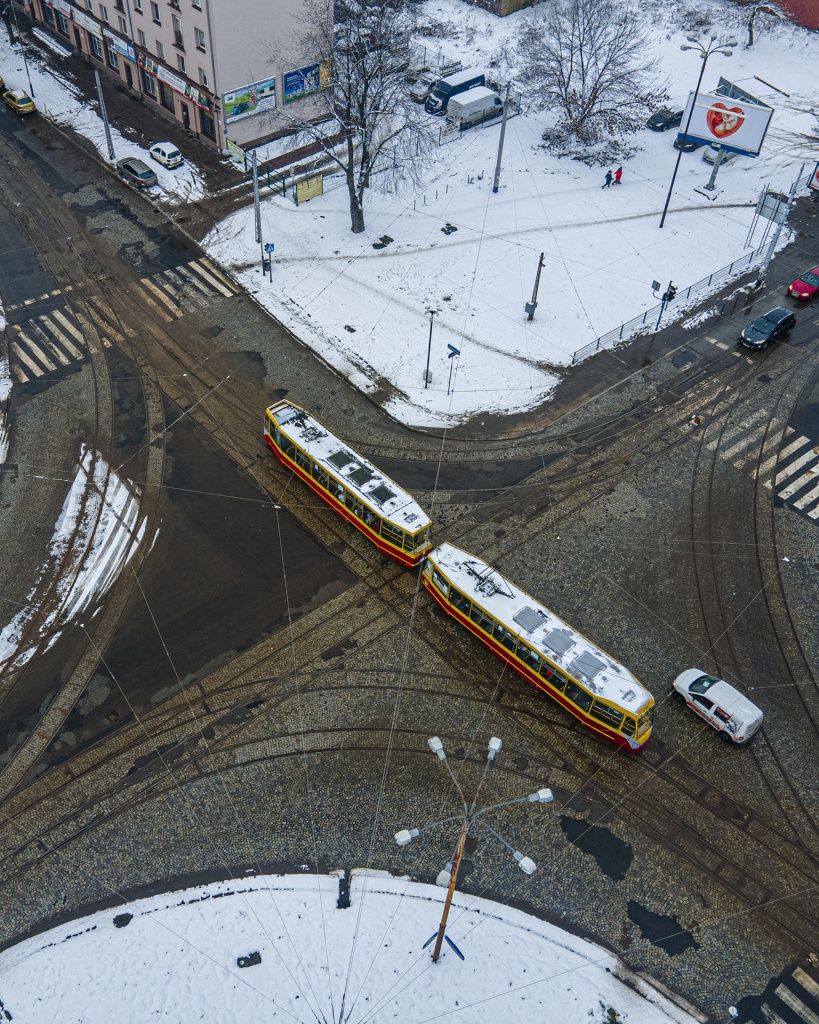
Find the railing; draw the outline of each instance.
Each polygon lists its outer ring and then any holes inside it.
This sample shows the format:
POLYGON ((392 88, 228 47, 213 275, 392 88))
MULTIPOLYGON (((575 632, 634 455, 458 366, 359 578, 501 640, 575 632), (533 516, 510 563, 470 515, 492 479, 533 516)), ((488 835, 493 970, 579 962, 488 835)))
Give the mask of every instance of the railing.
MULTIPOLYGON (((727 283, 730 279, 752 268, 756 263, 761 261, 770 244, 768 240, 760 246, 705 278, 677 292, 675 302, 682 304, 695 293, 727 283)), ((640 315, 601 336, 575 352, 572 358, 573 365, 595 352, 641 333, 642 329, 657 322, 663 305, 657 304, 640 315)))

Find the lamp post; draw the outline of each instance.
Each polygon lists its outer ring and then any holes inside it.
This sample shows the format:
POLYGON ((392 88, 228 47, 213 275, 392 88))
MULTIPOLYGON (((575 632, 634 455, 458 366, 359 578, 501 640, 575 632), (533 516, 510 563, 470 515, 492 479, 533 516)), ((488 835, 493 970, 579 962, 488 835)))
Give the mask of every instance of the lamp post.
POLYGON ((442 742, 438 736, 428 739, 428 747, 444 764, 458 793, 463 809, 459 815, 444 819, 419 828, 404 829, 395 834, 395 839, 399 846, 405 846, 422 833, 444 824, 456 821, 461 822, 453 856, 436 878, 436 884, 448 888, 441 920, 437 933, 428 940, 427 945, 436 937, 436 942, 432 956, 433 962, 437 962, 439 958, 466 840, 473 826, 482 825, 510 851, 521 870, 527 875, 533 874, 537 868, 536 862, 518 851, 481 817, 485 814, 511 805, 529 802, 534 803, 550 803, 553 799, 552 790, 544 788, 520 798, 498 803, 476 810, 478 798, 492 762, 502 746, 502 740, 496 736, 490 739, 486 762, 480 779, 471 802, 467 800, 460 785, 449 764, 442 742))
MULTIPOLYGON (((680 45, 681 50, 695 50, 699 52, 702 64, 683 133, 683 141, 687 140, 687 134, 691 121, 708 59, 712 54, 717 53, 730 57, 733 51, 729 48, 739 45, 736 40, 730 40, 724 43, 717 42, 717 37, 714 33, 707 44, 703 44, 693 36, 688 37, 688 43, 680 45)), ((659 227, 663 228, 683 150, 679 148, 673 173, 659 227)))

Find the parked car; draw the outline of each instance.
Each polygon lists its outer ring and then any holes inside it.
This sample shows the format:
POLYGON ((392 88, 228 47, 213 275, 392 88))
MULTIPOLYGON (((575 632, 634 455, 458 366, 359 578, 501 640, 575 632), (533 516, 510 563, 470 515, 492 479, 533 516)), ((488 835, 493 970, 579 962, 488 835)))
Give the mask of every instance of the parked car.
POLYGON ((484 72, 471 68, 459 72, 442 79, 435 84, 425 103, 427 113, 441 115, 445 113, 450 98, 475 87, 486 85, 484 72))
POLYGON ((704 143, 696 139, 678 134, 673 143, 673 147, 684 152, 693 152, 700 148, 704 143))
POLYGON ((731 684, 694 668, 683 672, 675 680, 673 685, 676 696, 719 732, 721 739, 739 744, 746 744, 759 729, 763 720, 763 712, 731 684))
POLYGON ((149 150, 149 153, 152 158, 164 166, 171 169, 182 165, 183 159, 178 149, 172 143, 167 142, 154 144, 149 150))
POLYGON ((37 110, 34 101, 24 91, 8 91, 4 93, 3 98, 7 106, 13 111, 21 115, 31 114, 37 110))
POLYGON ((133 157, 129 157, 118 160, 116 166, 119 174, 127 181, 138 188, 146 188, 157 184, 157 174, 141 160, 133 157))
POLYGON ((412 86, 409 92, 410 98, 414 101, 420 103, 424 103, 435 85, 440 80, 440 76, 431 70, 426 70, 419 73, 415 82, 412 86))
POLYGON ((808 301, 816 296, 819 292, 819 265, 805 272, 796 280, 789 285, 787 291, 793 298, 804 301, 808 301))
MULTIPOLYGON (((713 164, 721 147, 716 143, 712 143, 705 151, 703 155, 703 160, 709 163, 713 164)), ((726 164, 739 155, 729 150, 724 150, 721 163, 726 164)))
POLYGON ((673 127, 678 127, 681 123, 684 110, 674 111, 669 108, 663 108, 649 116, 646 126, 653 131, 665 131, 673 127))
POLYGON ((740 334, 739 341, 743 346, 752 349, 763 349, 773 341, 781 339, 790 334, 796 324, 796 319, 794 314, 791 310, 784 307, 777 307, 757 319, 747 326, 740 334))

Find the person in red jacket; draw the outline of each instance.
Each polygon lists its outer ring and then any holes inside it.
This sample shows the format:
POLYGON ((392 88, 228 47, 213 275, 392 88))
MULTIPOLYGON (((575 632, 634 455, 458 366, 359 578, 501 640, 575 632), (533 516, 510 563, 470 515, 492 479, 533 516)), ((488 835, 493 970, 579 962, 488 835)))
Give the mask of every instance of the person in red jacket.
POLYGON ((622 166, 619 166, 615 172, 614 177, 614 184, 621 184, 622 172, 623 174, 622 166))

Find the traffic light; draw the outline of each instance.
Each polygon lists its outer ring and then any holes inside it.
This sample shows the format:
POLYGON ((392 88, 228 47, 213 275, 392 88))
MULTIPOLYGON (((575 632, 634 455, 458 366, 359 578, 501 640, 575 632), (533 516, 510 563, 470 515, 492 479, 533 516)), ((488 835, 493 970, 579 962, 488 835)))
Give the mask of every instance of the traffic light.
POLYGON ((664 297, 665 302, 669 302, 673 301, 676 296, 677 292, 677 287, 670 283, 664 297))

